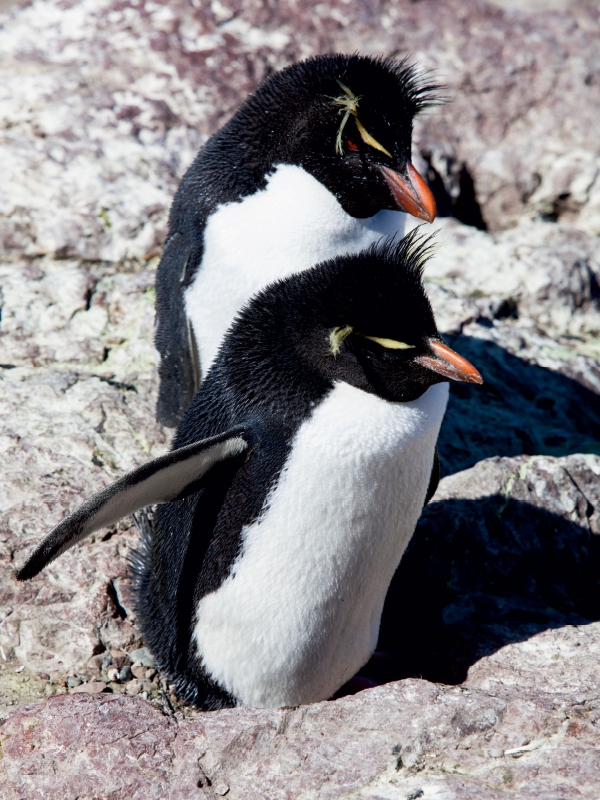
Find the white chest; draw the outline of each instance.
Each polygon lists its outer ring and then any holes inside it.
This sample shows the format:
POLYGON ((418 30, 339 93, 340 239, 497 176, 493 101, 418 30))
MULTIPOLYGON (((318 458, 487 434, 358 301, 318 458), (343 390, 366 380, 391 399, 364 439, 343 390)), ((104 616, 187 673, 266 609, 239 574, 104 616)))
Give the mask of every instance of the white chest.
POLYGON ((368 660, 376 645, 383 603, 391 579, 411 537, 422 508, 432 467, 434 449, 448 396, 448 384, 432 386, 419 400, 404 404, 392 404, 340 382, 298 431, 289 460, 259 520, 244 530, 243 550, 228 579, 217 591, 203 598, 197 609, 196 642, 206 670, 243 705, 275 707, 326 700, 368 660))
POLYGON ((383 236, 392 236, 403 231, 405 214, 394 211, 383 211, 368 219, 360 220, 347 214, 333 195, 313 177, 298 166, 279 165, 269 180, 265 189, 238 202, 220 206, 208 219, 205 230, 203 259, 194 281, 185 293, 186 313, 192 324, 198 345, 201 369, 204 375, 214 359, 224 335, 238 311, 257 292, 275 280, 306 269, 328 258, 342 254, 360 251, 383 236))

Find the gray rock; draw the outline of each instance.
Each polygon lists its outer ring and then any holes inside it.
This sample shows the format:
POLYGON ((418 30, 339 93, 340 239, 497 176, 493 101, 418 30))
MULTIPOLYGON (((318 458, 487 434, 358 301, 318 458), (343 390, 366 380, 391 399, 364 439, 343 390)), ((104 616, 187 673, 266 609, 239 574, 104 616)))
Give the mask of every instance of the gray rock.
POLYGON ((426 277, 447 294, 440 303, 442 327, 450 332, 460 332, 466 322, 482 317, 493 319, 513 320, 525 318, 534 322, 537 330, 555 339, 566 338, 579 343, 581 351, 598 357, 600 353, 598 322, 600 318, 600 243, 597 237, 589 236, 564 223, 523 220, 515 228, 491 235, 449 219, 438 219, 435 227, 439 228, 436 256, 427 266, 426 277), (448 299, 456 297, 469 304, 469 310, 448 309, 448 299))
POLYGON ((446 336, 447 341, 480 369, 485 381, 478 394, 461 385, 452 386, 449 405, 440 436, 439 445, 445 475, 471 466, 480 460, 494 455, 509 456, 525 453, 529 455, 553 454, 557 456, 574 452, 600 453, 600 400, 598 393, 600 382, 600 367, 596 360, 588 356, 577 355, 575 348, 561 347, 561 341, 538 335, 529 327, 489 321, 484 318, 463 328, 462 334, 446 336))
POLYGON ((130 656, 132 662, 139 662, 142 666, 147 668, 155 666, 154 658, 147 648, 143 647, 131 651, 130 656))
POLYGON ((600 153, 597 134, 600 112, 599 45, 599 8, 581 3, 569 11, 539 14, 500 9, 476 0, 425 1, 399 4, 384 0, 356 7, 340 0, 319 5, 285 2, 267 8, 248 1, 230 7, 221 3, 191 5, 179 0, 150 7, 104 0, 85 7, 79 2, 49 1, 15 10, 0 30, 0 68, 2 75, 0 155, 4 168, 0 215, 0 240, 4 254, 36 256, 46 254, 112 261, 146 257, 160 251, 172 192, 199 145, 226 119, 244 96, 270 71, 315 52, 334 51, 412 54, 428 68, 436 69, 454 103, 427 115, 417 127, 418 145, 439 187, 440 210, 494 229, 509 227, 525 214, 570 220, 592 234, 600 231, 600 153))
MULTIPOLYGON (((378 679, 416 675, 451 683, 461 682, 480 668, 479 661, 501 650, 515 665, 527 650, 528 639, 541 635, 548 642, 560 642, 566 627, 575 626, 584 631, 592 620, 600 619, 600 594, 597 577, 600 567, 600 457, 592 455, 576 455, 558 459, 547 457, 492 458, 478 463, 475 467, 443 479, 433 500, 425 510, 394 579, 384 609, 379 647, 391 654, 387 663, 371 663, 364 673, 378 679)), ((546 685, 551 692, 552 654, 540 654, 536 667, 521 665, 538 687, 546 685)), ((596 686, 600 674, 591 662, 582 680, 589 686, 596 686)))
POLYGON ((118 674, 118 678, 119 682, 123 683, 131 680, 132 676, 132 671, 130 666, 124 666, 119 670, 118 674))
POLYGON ((284 710, 234 709, 189 718, 166 716, 137 697, 65 695, 14 713, 3 726, 3 759, 0 763, 5 798, 11 800, 39 792, 48 800, 79 797, 182 798, 226 795, 232 798, 364 798, 449 797, 465 800, 477 797, 494 800, 511 795, 528 800, 541 797, 595 798, 597 791, 598 658, 600 631, 599 624, 561 628, 559 637, 541 633, 480 660, 479 667, 462 686, 444 686, 418 679, 407 679, 332 702, 284 710), (545 681, 540 678, 540 662, 550 658, 553 666, 545 681), (517 674, 509 659, 518 655, 520 668, 517 674), (508 682, 503 668, 514 676, 508 682))
POLYGON ((502 456, 550 454, 560 456, 575 452, 600 453, 600 350, 598 334, 600 327, 600 255, 597 239, 563 224, 525 221, 517 227, 492 236, 449 219, 438 224, 439 247, 426 269, 428 288, 440 328, 452 346, 476 364, 486 381, 482 387, 452 386, 450 402, 439 443, 444 473, 456 472, 494 455, 502 456))

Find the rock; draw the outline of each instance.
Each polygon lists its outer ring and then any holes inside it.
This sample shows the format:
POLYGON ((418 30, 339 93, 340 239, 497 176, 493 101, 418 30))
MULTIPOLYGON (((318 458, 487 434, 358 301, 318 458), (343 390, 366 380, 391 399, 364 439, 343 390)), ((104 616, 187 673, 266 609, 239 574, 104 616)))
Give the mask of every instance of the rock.
POLYGON ((69 691, 71 695, 76 693, 97 694, 104 693, 107 689, 106 684, 102 681, 95 680, 93 681, 87 682, 76 686, 69 691))
POLYGON ((599 363, 591 357, 575 355, 574 348, 564 350, 557 340, 541 336, 526 327, 495 322, 489 325, 485 320, 466 326, 461 334, 446 337, 448 343, 478 367, 485 381, 478 396, 466 387, 458 385, 452 387, 450 400, 439 443, 444 474, 448 474, 471 466, 480 460, 494 455, 511 456, 523 453, 530 455, 552 454, 558 456, 574 452, 599 453, 600 407, 597 387, 600 376, 599 363))
POLYGON ((155 662, 153 657, 149 650, 145 648, 139 648, 134 650, 130 652, 130 657, 134 662, 138 662, 145 667, 153 667, 155 662))
POLYGON ((126 689, 127 694, 132 695, 136 695, 140 694, 144 687, 144 682, 135 678, 128 682, 126 689))
MULTIPOLYGON (((462 310, 463 323, 479 316, 502 320, 528 319, 534 321, 538 331, 555 338, 562 337, 579 340, 584 347, 588 338, 588 354, 598 355, 600 351, 597 342, 600 301, 600 244, 597 237, 591 237, 563 223, 522 220, 519 225, 509 230, 490 235, 451 219, 438 219, 435 226, 439 229, 436 256, 427 266, 426 278, 451 295, 470 303, 469 311, 462 310)), ((458 321, 449 320, 444 329, 454 332, 458 321)), ((439 306, 447 313, 445 300, 439 306)))
MULTIPOLYGON (((174 798, 209 797, 215 786, 232 798, 294 798, 311 794, 316 797, 388 797, 447 796, 463 800, 474 797, 496 799, 509 793, 525 800, 541 797, 595 797, 597 778, 598 683, 588 685, 585 665, 598 657, 600 629, 598 624, 564 628, 557 665, 551 683, 554 695, 541 686, 535 656, 547 653, 543 634, 531 638, 526 647, 525 668, 517 681, 487 683, 480 673, 461 686, 443 686, 418 679, 408 679, 335 701, 287 710, 236 709, 200 715, 193 719, 164 715, 136 697, 112 696, 97 698, 82 695, 52 698, 45 705, 25 708, 12 715, 2 727, 4 759, 0 763, 7 800, 39 792, 47 799, 82 796, 143 798, 169 796, 174 798)), ((522 644, 513 644, 480 661, 491 679, 522 644)))
MULTIPOLYGON (((465 471, 445 478, 421 518, 386 599, 378 648, 393 655, 387 664, 370 664, 365 673, 379 679, 417 675, 454 684, 479 669, 479 659, 500 651, 514 654, 515 673, 526 671, 551 693, 553 665, 547 651, 542 650, 534 670, 525 647, 514 646, 535 636, 546 641, 551 652, 558 651, 566 626, 588 626, 591 620, 600 620, 600 594, 597 577, 600 572, 600 457, 592 455, 575 455, 558 459, 546 457, 490 458, 465 471), (530 663, 517 665, 521 656, 530 663)), ((600 674, 592 657, 583 681, 595 686, 600 674)))
POLYGON ((598 335, 600 328, 600 253, 597 240, 566 225, 527 221, 513 229, 492 236, 451 220, 438 224, 439 250, 426 267, 427 286, 440 327, 450 344, 478 367, 485 380, 483 387, 451 386, 451 399, 439 442, 444 474, 459 471, 493 455, 507 456, 549 454, 560 456, 577 451, 600 453, 600 376, 598 335))
POLYGON ((7 659, 19 659, 33 670, 63 676, 83 671, 89 658, 106 648, 137 646, 139 638, 119 600, 114 581, 129 579, 125 554, 137 537, 127 523, 97 536, 77 547, 56 569, 24 585, 12 580, 13 554, 19 561, 36 540, 86 497, 121 473, 166 450, 167 436, 154 419, 154 357, 151 341, 153 320, 152 273, 111 265, 92 276, 88 266, 46 261, 37 265, 34 273, 11 264, 0 265, 4 297, 0 350, 0 364, 17 366, 2 370, 0 445, 3 455, 3 484, 6 489, 0 501, 0 644, 7 659), (104 361, 83 348, 75 349, 69 326, 78 303, 67 287, 83 285, 91 277, 90 308, 99 303, 107 312, 107 324, 100 338, 104 361), (56 282, 64 278, 67 286, 63 294, 56 282))
POLYGON ((145 678, 147 672, 147 668, 143 666, 140 662, 137 662, 131 666, 131 671, 133 675, 136 679, 141 679, 145 678))
POLYGON ((111 660, 112 664, 116 669, 120 670, 126 667, 130 667, 132 662, 129 656, 125 653, 121 651, 117 651, 113 650, 111 653, 111 660))
POLYGON ((597 4, 581 4, 565 13, 524 14, 515 9, 507 11, 494 10, 485 5, 445 3, 434 10, 420 2, 404 35, 407 39, 416 35, 419 45, 412 52, 426 53, 426 62, 442 71, 453 102, 442 114, 432 114, 419 125, 419 146, 431 170, 431 177, 440 184, 440 205, 463 220, 495 230, 511 226, 523 215, 568 220, 593 233, 600 231, 600 193, 599 150, 593 134, 599 86, 596 78, 599 16, 597 4), (445 45, 428 47, 425 39, 440 41, 436 31, 444 30, 445 45))
MULTIPOLYGON (((200 144, 225 121, 246 94, 272 70, 316 52, 333 51, 411 54, 427 68, 435 69, 453 103, 424 117, 417 130, 418 147, 434 181, 441 211, 494 230, 511 226, 524 214, 565 219, 594 234, 600 231, 600 152, 597 137, 600 111, 599 8, 581 3, 569 11, 539 14, 502 10, 477 0, 448 0, 442 6, 434 0, 400 4, 382 0, 357 8, 340 0, 322 4, 282 2, 268 8, 249 2, 193 6, 178 0, 150 8, 134 3, 45 0, 13 12, 0 31, 3 76, 0 114, 4 120, 0 151, 5 170, 0 208, 0 240, 6 255, 81 257, 88 261, 142 259, 160 252, 172 193, 200 144)), ((101 307, 73 321, 74 329, 96 331, 104 324, 101 307)))

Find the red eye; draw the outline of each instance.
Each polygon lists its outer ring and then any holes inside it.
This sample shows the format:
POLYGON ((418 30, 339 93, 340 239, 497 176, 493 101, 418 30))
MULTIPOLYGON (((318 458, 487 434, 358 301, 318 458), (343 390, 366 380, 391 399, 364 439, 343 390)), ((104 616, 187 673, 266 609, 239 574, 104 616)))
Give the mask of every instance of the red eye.
POLYGON ((357 144, 350 140, 347 140, 347 145, 350 150, 355 151, 359 149, 357 144))

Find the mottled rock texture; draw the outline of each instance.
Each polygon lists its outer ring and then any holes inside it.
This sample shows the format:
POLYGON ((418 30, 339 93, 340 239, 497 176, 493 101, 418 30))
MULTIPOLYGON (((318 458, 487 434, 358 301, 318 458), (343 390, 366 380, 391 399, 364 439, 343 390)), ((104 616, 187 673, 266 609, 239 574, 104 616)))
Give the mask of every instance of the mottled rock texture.
POLYGON ((437 798, 467 800, 518 797, 524 799, 597 798, 597 777, 600 766, 597 725, 600 720, 597 666, 594 687, 583 687, 581 674, 600 651, 600 629, 598 625, 562 628, 557 635, 537 634, 493 660, 483 661, 465 685, 450 687, 412 678, 335 701, 296 709, 274 711, 242 709, 203 714, 191 719, 165 716, 137 698, 69 696, 50 699, 45 706, 30 706, 11 716, 2 728, 4 799, 15 800, 23 797, 68 800, 88 798, 175 799, 227 797, 281 800, 292 798, 437 798), (545 680, 539 680, 539 663, 550 660, 554 668, 545 680), (519 659, 519 672, 506 653, 519 659), (506 672, 513 679, 503 683, 506 672))
POLYGON ((600 15, 597 4, 571 2, 566 12, 524 13, 470 0, 283 2, 136 2, 129 0, 38 0, 0 17, 0 460, 0 729, 2 798, 265 798, 540 798, 550 800, 598 797, 600 722, 600 345, 600 101, 600 15), (263 76, 295 59, 335 50, 406 54, 435 70, 453 103, 428 112, 417 125, 415 159, 430 180, 440 207, 438 250, 425 275, 438 320, 450 343, 481 368, 484 387, 454 386, 439 443, 445 479, 423 516, 391 588, 381 626, 380 651, 363 672, 384 685, 351 697, 292 711, 235 710, 196 715, 180 706, 156 673, 137 630, 126 561, 137 534, 128 521, 83 543, 27 585, 16 584, 12 574, 36 540, 87 495, 168 447, 171 436, 154 419, 156 372, 152 343, 154 275, 172 194, 197 149, 263 76))
POLYGON ((567 219, 585 230, 600 233, 600 147, 597 134, 600 121, 600 11, 596 5, 579 5, 567 12, 525 14, 470 0, 419 0, 310 3, 212 2, 109 0, 37 0, 7 19, 1 32, 0 155, 3 165, 3 190, 0 200, 0 244, 6 253, 77 255, 90 260, 142 257, 159 250, 171 193, 199 144, 229 116, 246 93, 271 71, 299 58, 331 50, 410 54, 442 80, 453 103, 422 119, 416 141, 436 180, 441 210, 494 229, 510 227, 522 214, 567 219))

